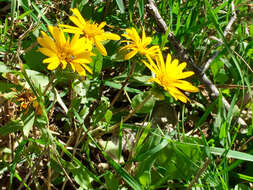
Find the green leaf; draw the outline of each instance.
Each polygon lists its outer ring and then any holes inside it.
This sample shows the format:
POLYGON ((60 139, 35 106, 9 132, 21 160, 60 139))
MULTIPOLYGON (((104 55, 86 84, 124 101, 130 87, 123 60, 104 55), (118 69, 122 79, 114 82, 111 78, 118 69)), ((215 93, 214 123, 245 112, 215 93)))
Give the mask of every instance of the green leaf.
MULTIPOLYGON (((29 69, 38 71, 40 72, 48 70, 46 69, 47 65, 42 63, 43 59, 46 58, 43 54, 38 51, 36 50, 38 49, 33 49, 35 50, 32 50, 28 52, 24 55, 24 59, 26 64, 29 68, 29 69)), ((27 40, 23 42, 24 47, 25 46, 29 46, 32 42, 31 40, 27 40)))
POLYGON ((0 133, 3 137, 4 136, 10 133, 15 132, 22 130, 22 129, 24 125, 24 123, 20 120, 12 120, 5 125, 1 127, 0 128, 0 133))
POLYGON ((33 126, 35 119, 35 115, 33 111, 31 114, 27 116, 24 120, 24 125, 23 132, 25 137, 28 137, 29 133, 33 126))
MULTIPOLYGON (((29 11, 32 10, 28 7, 30 7, 30 1, 26 0, 20 0, 20 2, 19 0, 20 4, 24 10, 25 11, 29 11)), ((46 26, 42 23, 41 22, 38 18, 40 18, 32 12, 31 11, 31 15, 30 13, 32 19, 36 22, 34 23, 41 23, 42 28, 44 31, 48 31, 47 30, 46 26)), ((45 15, 42 16, 45 18, 45 15)), ((35 7, 38 9, 36 5, 35 7)), ((35 5, 34 2, 33 4, 35 5)), ((46 20, 48 21, 47 18, 46 20)))
MULTIPOLYGON (((227 154, 226 155, 227 158, 232 158, 246 161, 250 161, 253 162, 253 155, 248 154, 243 152, 233 151, 234 150, 229 150, 227 154)), ((227 149, 215 147, 209 147, 210 151, 212 154, 221 156, 226 150, 227 149)))
POLYGON ((36 5, 33 1, 32 3, 31 3, 34 8, 38 13, 41 18, 42 16, 42 18, 45 22, 47 25, 51 25, 51 22, 46 18, 45 14, 41 12, 41 11, 36 5))
POLYGON ((237 60, 233 53, 232 52, 232 51, 225 37, 222 28, 221 30, 220 21, 219 23, 218 18, 211 5, 208 0, 206 0, 204 1, 208 11, 209 15, 211 18, 212 22, 215 26, 215 27, 217 30, 222 39, 223 42, 226 48, 234 63, 236 68, 237 68, 238 71, 241 78, 241 81, 244 85, 244 80, 242 71, 240 67, 240 65, 237 60))
POLYGON ((91 58, 93 59, 93 62, 91 63, 91 67, 93 71, 93 76, 94 78, 99 76, 101 73, 103 61, 103 57, 98 51, 94 52, 96 53, 96 56, 91 58))
POLYGON ((143 132, 138 140, 136 147, 136 152, 138 155, 138 153, 141 148, 144 141, 149 133, 151 125, 151 122, 149 122, 145 128, 143 132))
MULTIPOLYGON (((107 86, 117 89, 121 89, 122 85, 120 84, 114 83, 116 82, 109 81, 105 81, 104 85, 107 86)), ((138 93, 142 93, 142 91, 140 91, 140 90, 128 87, 125 87, 125 90, 128 92, 140 94, 138 93)))
POLYGON ((144 0, 138 0, 138 7, 139 11, 140 19, 142 23, 143 26, 144 24, 144 0))
POLYGON ((120 10, 121 14, 124 14, 125 13, 125 9, 124 5, 123 0, 116 0, 116 2, 120 10))
POLYGON ((0 73, 4 73, 11 72, 11 68, 10 70, 4 63, 0 61, 0 73))
POLYGON ((25 145, 27 142, 27 140, 22 140, 18 146, 15 151, 15 156, 10 168, 10 184, 12 184, 13 178, 14 176, 18 177, 16 175, 16 171, 15 173, 17 162, 18 164, 21 160, 20 158, 23 152, 25 145))
POLYGON ((126 170, 120 165, 111 158, 104 152, 103 153, 103 154, 108 161, 113 167, 117 172, 119 176, 121 176, 132 189, 137 190, 142 190, 141 186, 140 185, 126 170))
POLYGON ((112 117, 112 112, 113 111, 107 110, 104 116, 107 123, 109 123, 112 117))
POLYGON ((135 159, 137 161, 142 161, 149 158, 150 157, 160 151, 165 147, 168 145, 168 140, 164 139, 162 142, 153 148, 147 151, 142 154, 138 155, 135 159))
POLYGON ((88 174, 86 171, 87 170, 83 167, 77 167, 69 170, 71 171, 71 172, 75 180, 80 186, 79 188, 88 189, 92 189, 92 185, 91 183, 93 180, 88 174))
POLYGON ((0 79, 0 93, 6 93, 11 92, 11 89, 9 88, 15 88, 13 89, 17 88, 17 85, 11 84, 13 83, 9 83, 6 81, 1 81, 0 79))
POLYGON ((73 159, 73 161, 77 166, 78 168, 82 168, 82 172, 83 170, 89 177, 94 178, 92 179, 99 183, 101 183, 101 182, 98 177, 89 170, 75 157, 73 157, 72 153, 67 150, 62 143, 58 142, 55 138, 55 142, 62 150, 69 158, 73 159))
POLYGON ((119 186, 118 180, 114 175, 112 172, 108 171, 107 175, 104 176, 106 185, 107 187, 107 189, 116 190, 120 189, 119 186))
POLYGON ((214 76, 215 77, 218 73, 220 69, 224 66, 224 62, 223 62, 219 60, 215 61, 213 61, 210 66, 212 72, 214 76))
MULTIPOLYGON (((139 94, 135 96, 132 100, 131 105, 131 106, 134 110, 138 105, 142 103, 146 97, 151 93, 149 92, 146 92, 139 94)), ((153 97, 151 97, 143 106, 139 111, 136 112, 139 113, 150 113, 152 110, 155 104, 155 98, 153 97)))

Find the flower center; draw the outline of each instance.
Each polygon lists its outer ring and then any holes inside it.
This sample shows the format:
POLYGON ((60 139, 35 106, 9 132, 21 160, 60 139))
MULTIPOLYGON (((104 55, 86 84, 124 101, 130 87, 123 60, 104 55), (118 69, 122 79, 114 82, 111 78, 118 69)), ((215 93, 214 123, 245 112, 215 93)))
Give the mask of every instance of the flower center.
POLYGON ((162 84, 165 86, 169 86, 173 81, 172 80, 169 76, 165 76, 165 74, 161 74, 157 76, 158 79, 161 83, 162 84))
POLYGON ((84 32, 87 38, 93 38, 95 36, 100 35, 104 33, 104 30, 102 30, 98 28, 98 24, 93 24, 87 23, 85 27, 84 29, 83 27, 83 32, 84 32))
POLYGON ((70 62, 72 62, 75 57, 72 53, 71 51, 67 51, 63 48, 64 49, 60 50, 59 54, 58 52, 58 57, 60 60, 64 60, 69 63, 70 62))
POLYGON ((140 54, 144 55, 148 52, 147 51, 146 47, 143 43, 141 39, 138 44, 137 42, 138 51, 140 54))

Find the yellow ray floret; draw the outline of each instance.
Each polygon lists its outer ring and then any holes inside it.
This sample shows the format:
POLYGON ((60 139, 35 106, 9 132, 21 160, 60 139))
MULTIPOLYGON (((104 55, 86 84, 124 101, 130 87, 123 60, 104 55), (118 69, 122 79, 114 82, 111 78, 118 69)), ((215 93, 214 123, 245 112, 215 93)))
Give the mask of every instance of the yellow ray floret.
POLYGON ((138 33, 135 28, 130 28, 132 29, 126 29, 126 34, 122 34, 122 36, 129 40, 124 40, 121 42, 127 42, 128 44, 120 49, 123 50, 129 50, 130 52, 125 55, 125 59, 127 60, 130 59, 136 55, 137 53, 143 55, 147 57, 155 58, 155 57, 158 53, 160 51, 159 46, 153 46, 149 48, 147 46, 151 43, 152 39, 151 37, 146 37, 146 35, 144 29, 144 27, 142 31, 142 38, 140 38, 138 33))
POLYGON ((106 24, 106 22, 103 22, 99 24, 95 23, 91 23, 85 20, 84 19, 80 13, 78 9, 75 8, 70 10, 74 13, 74 16, 69 16, 69 19, 77 26, 71 26, 62 24, 61 27, 64 27, 64 32, 72 33, 77 34, 82 34, 96 45, 97 49, 99 50, 102 55, 106 56, 107 54, 107 52, 105 48, 102 43, 102 41, 109 40, 120 40, 120 36, 119 36, 116 34, 105 32, 103 28, 106 24))
POLYGON ((79 34, 75 34, 71 41, 65 38, 63 31, 59 28, 55 26, 48 26, 48 28, 53 38, 53 39, 48 36, 45 32, 41 31, 42 37, 37 38, 38 43, 42 46, 39 51, 50 58, 43 59, 43 63, 47 63, 49 64, 47 68, 50 70, 55 70, 60 64, 63 70, 69 63, 74 72, 76 71, 82 76, 86 76, 86 70, 92 74, 92 71, 87 64, 92 62, 91 56, 96 55, 91 52, 92 48, 92 42, 83 37, 81 39, 79 34))
POLYGON ((151 82, 156 82, 172 95, 176 100, 180 99, 179 100, 185 103, 188 101, 190 101, 179 89, 190 92, 197 92, 199 91, 197 87, 193 86, 190 82, 183 80, 181 80, 191 76, 195 73, 191 71, 183 72, 183 69, 187 66, 186 62, 179 64, 179 60, 175 59, 173 61, 170 54, 167 55, 166 63, 164 63, 163 55, 160 52, 156 58, 155 57, 155 62, 150 58, 148 58, 149 63, 145 61, 142 62, 151 70, 151 71, 155 73, 155 77, 148 80, 151 82))

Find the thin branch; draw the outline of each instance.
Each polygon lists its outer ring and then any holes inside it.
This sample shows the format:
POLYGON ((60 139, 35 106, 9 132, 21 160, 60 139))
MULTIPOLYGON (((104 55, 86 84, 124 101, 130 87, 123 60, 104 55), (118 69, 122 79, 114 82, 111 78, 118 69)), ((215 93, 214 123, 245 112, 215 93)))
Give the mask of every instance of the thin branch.
MULTIPOLYGON (((176 38, 173 33, 169 32, 168 37, 169 43, 170 41, 172 48, 173 46, 177 53, 177 56, 183 61, 187 62, 191 68, 195 73, 198 77, 201 82, 209 89, 209 91, 215 95, 215 97, 219 97, 220 94, 218 89, 217 88, 207 76, 206 74, 202 73, 202 70, 195 64, 193 59, 189 56, 187 51, 185 49, 176 38)), ((154 0, 148 0, 147 8, 151 13, 154 17, 157 23, 161 30, 165 33, 168 28, 166 24, 159 14, 158 10, 153 1, 154 0)), ((230 109, 230 105, 224 97, 222 97, 222 101, 226 109, 228 110, 230 109)), ((238 122, 242 125, 245 126, 247 125, 245 121, 241 118, 238 118, 238 122)))
POLYGON ((133 72, 135 68, 136 64, 136 62, 134 62, 131 66, 130 71, 127 76, 127 77, 122 85, 121 89, 118 91, 116 95, 113 99, 110 105, 110 108, 113 107, 113 106, 119 97, 119 96, 122 92, 129 80, 131 75, 132 75, 133 72))
POLYGON ((202 174, 207 168, 210 163, 210 159, 207 157, 205 162, 202 167, 202 169, 201 167, 197 174, 190 183, 188 187, 187 186, 187 190, 190 190, 194 184, 195 182, 196 184, 196 181, 200 178, 202 174))
MULTIPOLYGON (((229 22, 224 31, 224 36, 226 37, 230 30, 232 25, 235 21, 237 18, 236 12, 235 9, 234 3, 232 0, 231 4, 232 16, 229 22)), ((202 70, 202 73, 206 73, 205 72, 210 66, 210 65, 213 61, 219 54, 222 51, 217 51, 212 57, 208 59, 208 60, 204 66, 202 70)), ((217 48, 223 44, 220 40, 216 47, 217 48)))
POLYGON ((43 92, 43 96, 45 96, 47 91, 52 84, 56 76, 55 72, 52 77, 51 77, 49 82, 43 92))
POLYGON ((56 160, 63 172, 65 176, 70 182, 73 188, 76 189, 77 189, 77 188, 74 183, 72 179, 70 177, 65 169, 62 165, 59 159, 59 155, 57 153, 54 149, 55 148, 50 149, 52 150, 52 152, 55 156, 56 160))
POLYGON ((90 126, 91 118, 93 114, 93 113, 98 106, 100 104, 103 91, 104 86, 103 81, 103 71, 101 74, 101 78, 100 89, 98 97, 96 102, 94 102, 89 110, 89 112, 85 118, 84 120, 84 124, 86 128, 89 128, 90 126))
MULTIPOLYGON (((20 185, 19 184, 18 190, 21 190, 26 182, 33 172, 34 169, 37 168, 35 169, 39 168, 39 164, 42 159, 43 159, 44 155, 43 152, 37 159, 32 167, 32 168, 29 169, 29 171, 25 177, 20 185)), ((29 188, 29 185, 28 186, 29 188)))

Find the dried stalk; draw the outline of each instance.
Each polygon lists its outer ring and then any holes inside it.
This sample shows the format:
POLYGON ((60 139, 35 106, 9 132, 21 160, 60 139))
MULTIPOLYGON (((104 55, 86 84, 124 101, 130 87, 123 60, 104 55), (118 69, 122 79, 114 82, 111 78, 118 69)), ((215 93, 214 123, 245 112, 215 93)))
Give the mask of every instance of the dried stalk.
POLYGON ((200 178, 202 174, 207 168, 210 163, 210 159, 207 157, 205 162, 202 167, 202 169, 201 167, 197 174, 190 183, 188 187, 187 186, 187 190, 190 190, 194 184, 195 182, 196 184, 196 181, 200 178))
MULTIPOLYGON (((209 90, 209 92, 213 93, 215 97, 219 97, 220 95, 219 91, 217 88, 207 76, 206 74, 202 73, 202 70, 195 64, 193 59, 189 56, 187 51, 185 49, 176 38, 173 33, 169 32, 168 37, 169 43, 170 41, 172 48, 173 46, 177 53, 177 56, 183 61, 187 62, 191 68, 195 73, 199 79, 209 90)), ((156 21, 159 28, 165 33, 168 29, 168 28, 165 22, 160 15, 157 8, 154 3, 153 0, 148 0, 147 8, 151 13, 154 17, 156 21)), ((226 109, 228 110, 230 109, 230 105, 227 100, 223 97, 222 96, 222 101, 226 109)), ((245 121, 241 118, 239 117, 237 122, 244 126, 246 126, 247 125, 245 121)))
MULTIPOLYGON (((231 3, 232 16, 229 22, 224 31, 224 36, 226 37, 231 28, 232 24, 234 23, 237 18, 235 8, 233 0, 231 3)), ((210 65, 213 61, 219 54, 222 51, 217 51, 212 57, 208 59, 208 60, 205 64, 202 70, 202 73, 206 73, 205 72, 210 66, 210 65)), ((219 42, 216 47, 217 48, 221 46, 223 44, 222 41, 219 41, 219 42)))
POLYGON ((132 74, 135 68, 136 64, 136 62, 134 62, 131 66, 130 72, 128 73, 127 77, 122 85, 121 89, 118 91, 116 95, 113 99, 110 105, 110 108, 113 107, 113 106, 119 97, 119 95, 120 95, 127 84, 130 78, 130 77, 132 74))

